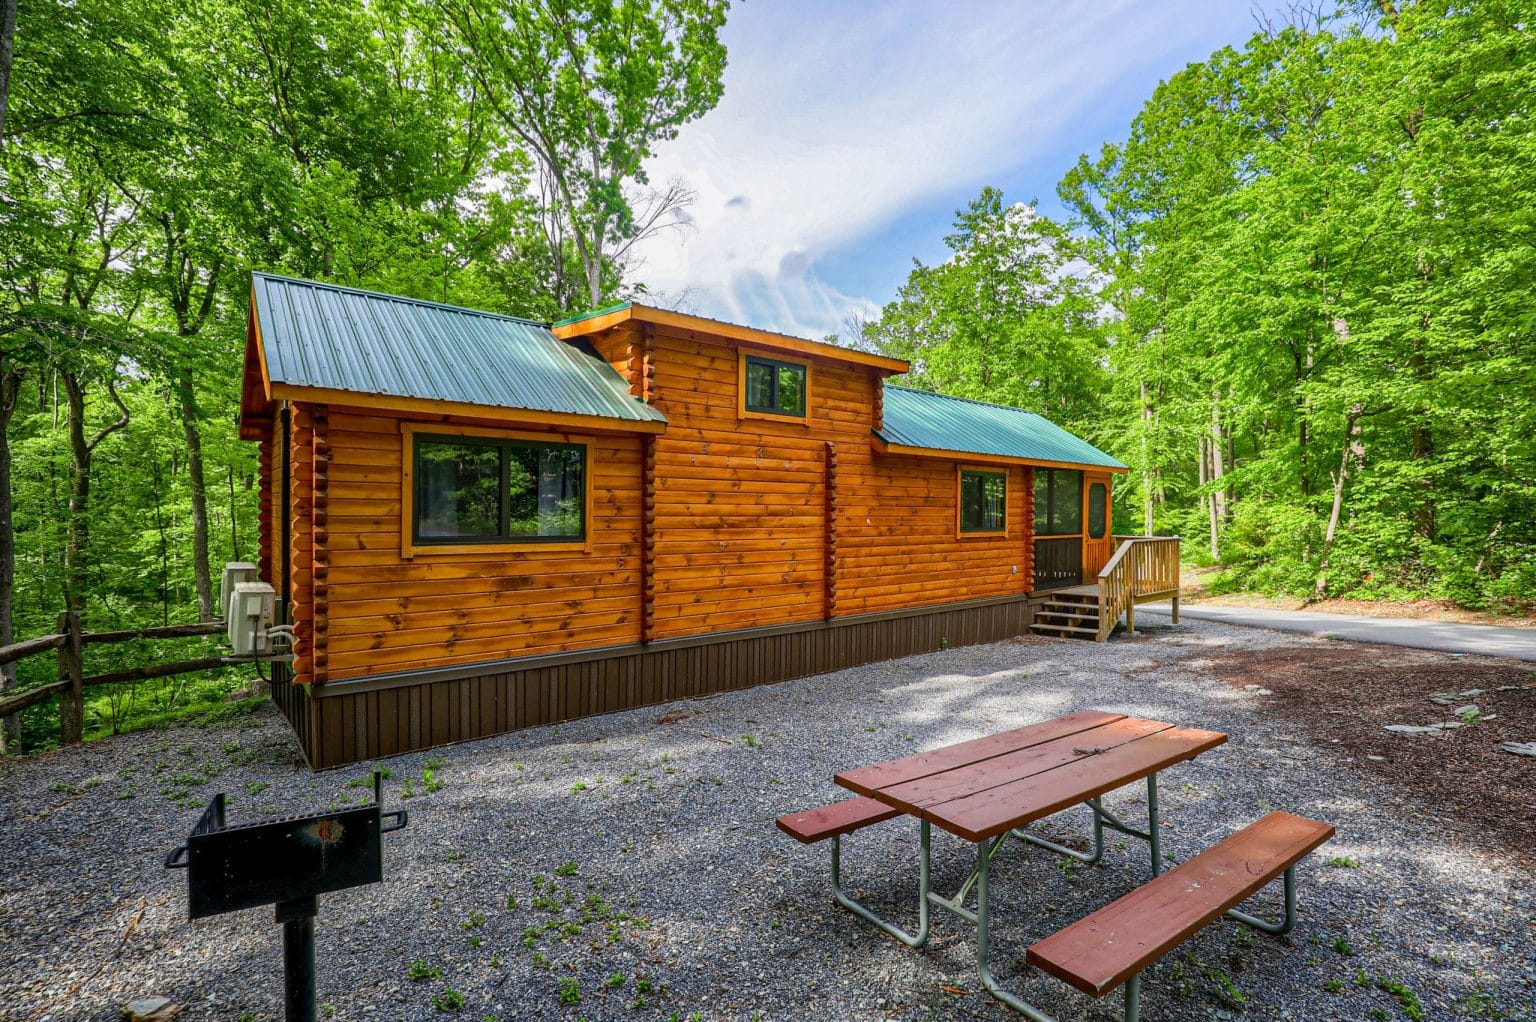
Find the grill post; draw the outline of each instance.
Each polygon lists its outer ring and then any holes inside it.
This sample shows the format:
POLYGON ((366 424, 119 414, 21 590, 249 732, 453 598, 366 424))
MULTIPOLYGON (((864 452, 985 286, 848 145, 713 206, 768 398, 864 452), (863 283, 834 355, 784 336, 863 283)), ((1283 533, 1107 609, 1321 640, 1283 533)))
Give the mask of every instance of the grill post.
POLYGON ((285 987, 285 1022, 316 1022, 315 965, 315 917, 317 909, 316 897, 311 896, 277 903, 275 907, 275 918, 283 927, 285 987))

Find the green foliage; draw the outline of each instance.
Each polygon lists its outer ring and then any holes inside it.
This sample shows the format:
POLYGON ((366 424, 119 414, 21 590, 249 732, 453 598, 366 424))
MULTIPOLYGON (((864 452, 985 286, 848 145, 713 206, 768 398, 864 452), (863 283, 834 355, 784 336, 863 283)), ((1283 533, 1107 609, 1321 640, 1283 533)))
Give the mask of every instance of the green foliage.
MULTIPOLYGON (((0 159, 0 489, 15 505, 0 512, 0 642, 20 637, 49 633, 61 608, 80 609, 90 631, 186 621, 213 615, 211 589, 223 561, 256 559, 257 448, 236 435, 251 269, 267 270, 551 320, 623 289, 623 254, 633 240, 670 223, 692 194, 678 186, 648 225, 623 188, 645 182, 641 164, 655 146, 716 103, 726 54, 718 38, 727 5, 703 0, 519 5, 353 0, 210 0, 206 3, 78 1, 23 10, 0 159), (507 9, 535 38, 494 31, 482 52, 443 20, 471 8, 496 19, 507 9), (510 110, 535 93, 550 104, 536 138, 510 110), (534 186, 553 158, 566 175, 554 191, 534 186), (15 583, 9 582, 7 541, 15 536, 15 583)), ((94 700, 89 729, 106 734, 215 708, 250 672, 124 688, 110 706, 94 700)), ((197 655, 197 649, 134 646, 90 648, 90 673, 197 655)), ((45 706, 28 714, 25 746, 53 740, 45 706)), ((21 664, 20 686, 52 680, 44 657, 21 664)), ((429 771, 421 782, 429 793, 442 785, 429 771)))
POLYGON ((1005 205, 1002 193, 989 187, 965 209, 957 211, 953 233, 944 240, 954 255, 939 266, 916 265, 896 301, 886 306, 879 319, 864 325, 860 342, 914 364, 905 382, 924 389, 1029 408, 1064 426, 1092 433, 1098 396, 1106 380, 1098 362, 1104 354, 1105 335, 1095 325, 1096 306, 1087 284, 1065 271, 1079 248, 1061 227, 1024 204, 1005 205))
POLYGON ((1536 383, 1535 306, 1527 282, 1536 271, 1536 253, 1526 235, 1536 194, 1536 149, 1522 125, 1536 74, 1536 57, 1519 4, 1422 2, 1394 5, 1378 22, 1364 5, 1265 31, 1169 78, 1148 101, 1123 142, 1079 161, 1059 186, 1106 307, 1109 392, 1099 436, 1132 467, 1117 496, 1152 531, 1197 536, 1226 569, 1218 585, 1308 596, 1434 597, 1513 611, 1528 606, 1536 551, 1536 440, 1530 417, 1536 383))

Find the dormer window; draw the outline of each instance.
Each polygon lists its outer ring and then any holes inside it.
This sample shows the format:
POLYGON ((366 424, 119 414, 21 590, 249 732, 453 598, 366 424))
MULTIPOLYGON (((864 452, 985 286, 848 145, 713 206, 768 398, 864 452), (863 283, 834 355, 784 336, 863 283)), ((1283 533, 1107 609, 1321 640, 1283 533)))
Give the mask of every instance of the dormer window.
POLYGON ((743 358, 743 411, 761 414, 805 418, 807 411, 807 388, 808 370, 805 364, 787 362, 746 354, 743 358))

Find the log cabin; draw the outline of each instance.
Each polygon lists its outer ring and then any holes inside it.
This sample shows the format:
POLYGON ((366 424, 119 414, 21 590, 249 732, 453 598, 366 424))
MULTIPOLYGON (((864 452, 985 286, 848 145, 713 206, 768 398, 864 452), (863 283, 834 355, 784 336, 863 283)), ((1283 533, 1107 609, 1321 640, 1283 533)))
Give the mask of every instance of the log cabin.
POLYGON ((899 359, 628 302, 553 324, 260 273, 254 274, 242 382, 241 436, 260 445, 260 575, 277 589, 278 620, 294 626, 294 661, 274 670, 273 695, 315 770, 548 723, 825 672, 844 667, 1029 633, 1101 639, 1136 602, 1177 592, 1177 540, 1111 536, 1112 478, 1124 464, 1031 412, 891 385, 910 365, 899 359))

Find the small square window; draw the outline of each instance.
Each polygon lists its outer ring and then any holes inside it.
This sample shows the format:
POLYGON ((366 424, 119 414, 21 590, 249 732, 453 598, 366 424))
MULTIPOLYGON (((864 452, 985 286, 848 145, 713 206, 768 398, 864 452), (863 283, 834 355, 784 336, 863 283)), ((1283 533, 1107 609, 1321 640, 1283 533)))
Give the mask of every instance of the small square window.
POLYGON ((746 356, 744 362, 744 406, 747 411, 770 414, 802 417, 806 415, 807 368, 804 364, 787 363, 755 356, 746 356))
POLYGON ((961 533, 1006 533, 1006 473, 963 469, 960 472, 959 495, 959 528, 961 533))

